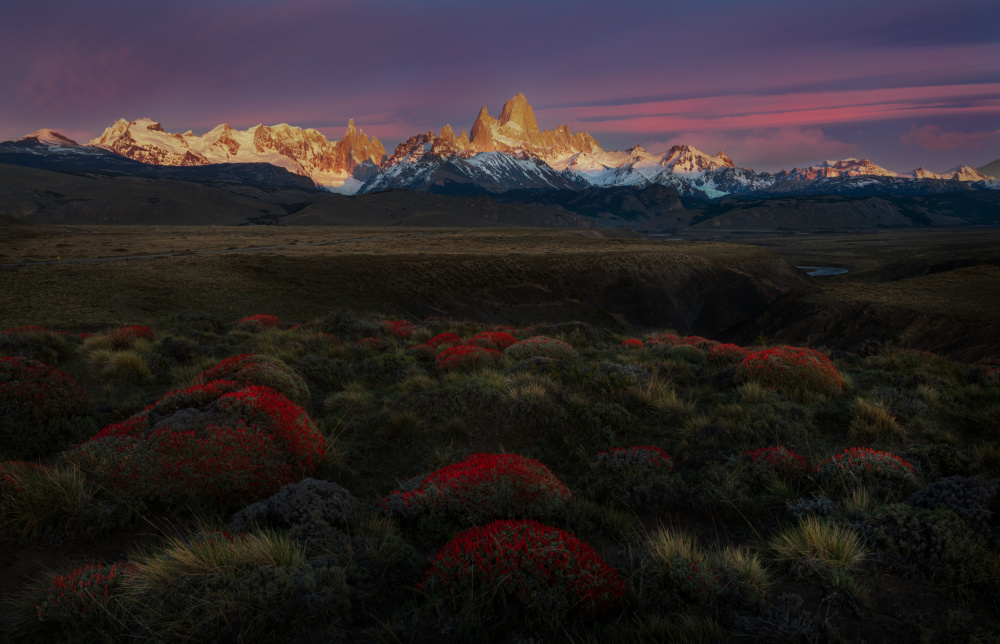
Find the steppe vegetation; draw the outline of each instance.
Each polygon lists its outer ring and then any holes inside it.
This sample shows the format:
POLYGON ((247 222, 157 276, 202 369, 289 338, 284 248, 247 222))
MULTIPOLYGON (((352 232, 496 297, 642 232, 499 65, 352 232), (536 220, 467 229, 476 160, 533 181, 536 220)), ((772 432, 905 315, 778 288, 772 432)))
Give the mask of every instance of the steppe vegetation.
POLYGON ((572 321, 497 326, 442 317, 380 316, 337 309, 297 325, 267 309, 229 317, 196 311, 129 320, 138 324, 11 328, 0 335, 0 416, 5 433, 0 455, 2 641, 224 641, 519 642, 910 641, 988 642, 1000 639, 1000 618, 994 598, 1000 587, 1000 372, 996 363, 962 364, 925 352, 866 343, 848 352, 756 342, 738 345, 663 329, 639 334, 572 321))

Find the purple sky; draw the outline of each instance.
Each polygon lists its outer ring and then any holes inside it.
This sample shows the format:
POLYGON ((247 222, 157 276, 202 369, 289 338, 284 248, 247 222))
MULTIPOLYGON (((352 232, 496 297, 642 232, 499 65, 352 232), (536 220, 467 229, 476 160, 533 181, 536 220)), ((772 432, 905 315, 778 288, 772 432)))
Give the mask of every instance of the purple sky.
POLYGON ((977 167, 1000 157, 1000 3, 995 0, 809 2, 718 0, 709 3, 605 2, 546 0, 491 2, 436 0, 295 1, 243 0, 3 0, 0 10, 0 138, 14 138, 48 126, 84 142, 120 117, 158 119, 168 131, 201 133, 224 121, 238 128, 283 122, 318 129, 331 138, 340 138, 349 118, 392 148, 408 136, 450 124, 458 131, 470 127, 481 105, 496 115, 504 101, 520 91, 526 94, 543 129, 564 123, 591 132, 607 150, 640 143, 653 152, 683 141, 713 153, 722 148, 738 164, 766 171, 861 155, 893 170, 907 171, 919 166, 941 172, 962 162, 977 167))

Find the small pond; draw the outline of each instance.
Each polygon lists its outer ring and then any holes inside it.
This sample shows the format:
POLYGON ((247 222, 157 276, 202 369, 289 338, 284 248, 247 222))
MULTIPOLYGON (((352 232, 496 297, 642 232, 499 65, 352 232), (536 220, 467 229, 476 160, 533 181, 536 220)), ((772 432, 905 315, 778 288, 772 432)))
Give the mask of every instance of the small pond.
POLYGON ((806 272, 810 276, 816 277, 821 276, 837 275, 847 273, 848 269, 836 267, 822 266, 797 266, 795 267, 806 272))

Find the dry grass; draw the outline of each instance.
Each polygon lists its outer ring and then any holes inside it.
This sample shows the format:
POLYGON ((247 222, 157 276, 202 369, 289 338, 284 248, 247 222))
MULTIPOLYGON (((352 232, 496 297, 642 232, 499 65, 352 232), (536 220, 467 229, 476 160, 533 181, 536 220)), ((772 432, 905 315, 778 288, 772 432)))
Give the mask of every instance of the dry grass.
POLYGON ((902 438, 903 430, 892 414, 885 408, 881 402, 858 397, 853 402, 850 409, 851 421, 849 428, 850 435, 857 440, 869 444, 879 441, 902 438))
POLYGON ((775 583, 769 570, 760 556, 745 547, 725 547, 715 558, 720 567, 728 571, 737 579, 739 583, 759 597, 765 596, 767 592, 775 583))
POLYGON ((769 545, 777 560, 796 565, 801 565, 804 569, 819 572, 826 572, 832 569, 852 570, 864 559, 866 553, 860 536, 848 527, 839 525, 825 519, 810 516, 802 519, 797 524, 786 528, 771 539, 769 545))
POLYGON ((270 566, 292 568, 304 565, 307 560, 305 549, 283 532, 266 530, 228 539, 221 536, 202 538, 170 538, 165 545, 153 551, 132 558, 138 569, 128 584, 131 590, 139 593, 168 590, 179 585, 186 578, 209 576, 219 577, 247 566, 270 566))
POLYGON ((694 537, 684 532, 661 526, 646 537, 646 548, 656 563, 668 566, 678 559, 689 561, 702 560, 706 559, 706 555, 694 537))
POLYGON ((25 539, 34 540, 50 529, 63 527, 73 517, 77 515, 93 501, 94 489, 86 483, 86 478, 79 468, 71 465, 43 470, 26 470, 20 478, 21 491, 3 500, 2 511, 3 526, 25 539))

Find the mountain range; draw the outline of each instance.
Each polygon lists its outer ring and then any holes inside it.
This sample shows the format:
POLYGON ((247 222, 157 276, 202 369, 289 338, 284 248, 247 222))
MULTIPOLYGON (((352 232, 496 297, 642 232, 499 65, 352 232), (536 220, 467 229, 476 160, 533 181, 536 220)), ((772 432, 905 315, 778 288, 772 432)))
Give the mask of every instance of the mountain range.
POLYGON ((676 145, 661 153, 650 153, 639 144, 626 150, 606 150, 587 132, 573 133, 568 125, 542 131, 524 94, 518 94, 504 104, 496 118, 483 106, 469 131, 456 136, 449 123, 440 130, 416 135, 399 144, 390 156, 377 138, 366 135, 351 120, 342 139, 331 141, 318 131, 283 124, 238 130, 223 123, 202 135, 169 133, 153 119, 119 120, 84 146, 50 130, 41 130, 20 139, 0 143, 0 154, 25 153, 53 157, 109 153, 146 164, 166 166, 204 166, 233 163, 269 163, 311 180, 315 186, 343 194, 368 193, 400 188, 447 195, 501 194, 513 191, 579 191, 591 188, 664 186, 675 190, 680 196, 705 200, 732 197, 760 198, 796 195, 923 195, 1000 188, 998 161, 978 169, 962 165, 940 174, 920 168, 908 173, 896 173, 865 159, 832 160, 808 167, 769 173, 738 166, 722 150, 712 156, 688 145, 676 145))

